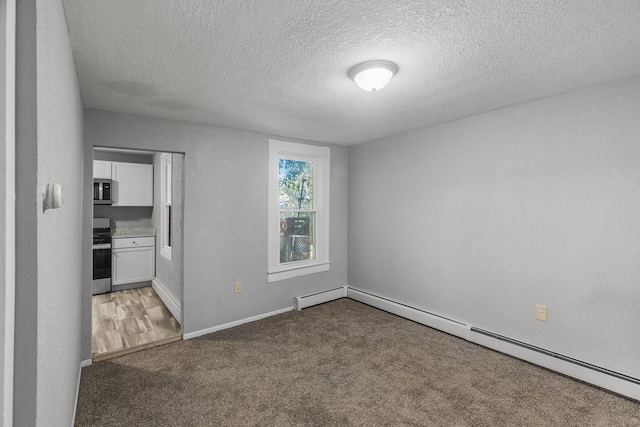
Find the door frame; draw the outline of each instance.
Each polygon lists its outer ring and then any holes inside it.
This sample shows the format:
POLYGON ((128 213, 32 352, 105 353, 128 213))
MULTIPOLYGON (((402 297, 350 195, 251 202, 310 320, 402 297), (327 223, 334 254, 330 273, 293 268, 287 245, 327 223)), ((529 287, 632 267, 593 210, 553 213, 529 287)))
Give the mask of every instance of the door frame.
POLYGON ((3 196, 0 202, 1 214, 0 233, 4 256, 0 260, 3 264, 0 270, 4 272, 4 276, 0 281, 0 290, 4 300, 0 307, 0 315, 2 319, 3 336, 0 375, 3 389, 1 402, 2 420, 1 424, 9 426, 13 424, 14 349, 15 325, 15 169, 15 83, 16 11, 16 0, 5 0, 0 5, 0 32, 4 37, 4 43, 0 47, 0 78, 3 82, 0 86, 0 101, 3 105, 0 117, 0 133, 4 136, 0 145, 2 152, 1 158, 4 162, 4 186, 0 192, 3 196))

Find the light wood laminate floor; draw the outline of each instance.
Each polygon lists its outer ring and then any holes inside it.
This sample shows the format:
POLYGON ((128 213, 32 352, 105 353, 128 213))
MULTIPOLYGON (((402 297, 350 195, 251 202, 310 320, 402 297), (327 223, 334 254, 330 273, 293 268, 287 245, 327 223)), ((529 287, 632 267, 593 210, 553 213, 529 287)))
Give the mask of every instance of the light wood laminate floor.
POLYGON ((92 350, 94 362, 119 356, 181 339, 182 337, 179 324, 166 307, 156 293, 151 287, 145 287, 92 296, 92 350))

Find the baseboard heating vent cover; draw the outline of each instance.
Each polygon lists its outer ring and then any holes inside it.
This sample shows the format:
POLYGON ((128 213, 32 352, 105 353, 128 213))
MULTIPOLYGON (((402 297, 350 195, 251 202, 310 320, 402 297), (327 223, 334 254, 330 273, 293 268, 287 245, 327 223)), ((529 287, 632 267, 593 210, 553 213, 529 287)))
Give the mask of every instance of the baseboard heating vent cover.
POLYGON ((439 330, 467 340, 469 339, 470 327, 464 323, 432 313, 401 303, 360 290, 348 286, 347 293, 348 298, 349 298, 380 309, 413 321, 439 330))
POLYGON ((604 374, 639 385, 640 385, 640 379, 636 378, 617 372, 567 356, 517 340, 475 327, 471 327, 471 331, 488 337, 532 351, 566 362, 604 374))
POLYGON ((299 311, 305 308, 319 304, 342 298, 346 297, 346 288, 344 287, 334 289, 320 292, 308 295, 296 297, 294 299, 294 308, 299 311))

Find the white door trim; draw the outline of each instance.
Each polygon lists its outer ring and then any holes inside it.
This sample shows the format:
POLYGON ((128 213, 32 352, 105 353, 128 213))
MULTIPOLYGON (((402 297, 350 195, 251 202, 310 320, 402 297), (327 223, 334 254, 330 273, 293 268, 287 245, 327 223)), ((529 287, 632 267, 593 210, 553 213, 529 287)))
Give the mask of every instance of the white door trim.
POLYGON ((1 308, 4 312, 4 348, 2 373, 3 381, 2 424, 8 426, 13 425, 13 397, 14 345, 15 313, 15 78, 16 14, 16 0, 7 0, 4 4, 5 21, 0 26, 6 35, 5 53, 3 61, 5 82, 5 100, 4 134, 5 166, 5 242, 0 242, 5 248, 5 265, 4 290, 5 306, 1 308))

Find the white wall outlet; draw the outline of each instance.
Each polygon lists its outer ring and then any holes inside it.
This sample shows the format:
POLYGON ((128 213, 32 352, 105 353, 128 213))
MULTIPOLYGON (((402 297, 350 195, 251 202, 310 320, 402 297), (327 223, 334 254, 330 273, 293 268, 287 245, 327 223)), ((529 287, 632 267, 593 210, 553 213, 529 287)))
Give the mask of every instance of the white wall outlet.
POLYGON ((234 287, 234 292, 236 293, 240 293, 242 290, 242 283, 240 282, 235 282, 234 287))
POLYGON ((535 319, 538 320, 546 322, 547 320, 547 313, 548 309, 547 306, 544 306, 536 304, 535 309, 535 319))

